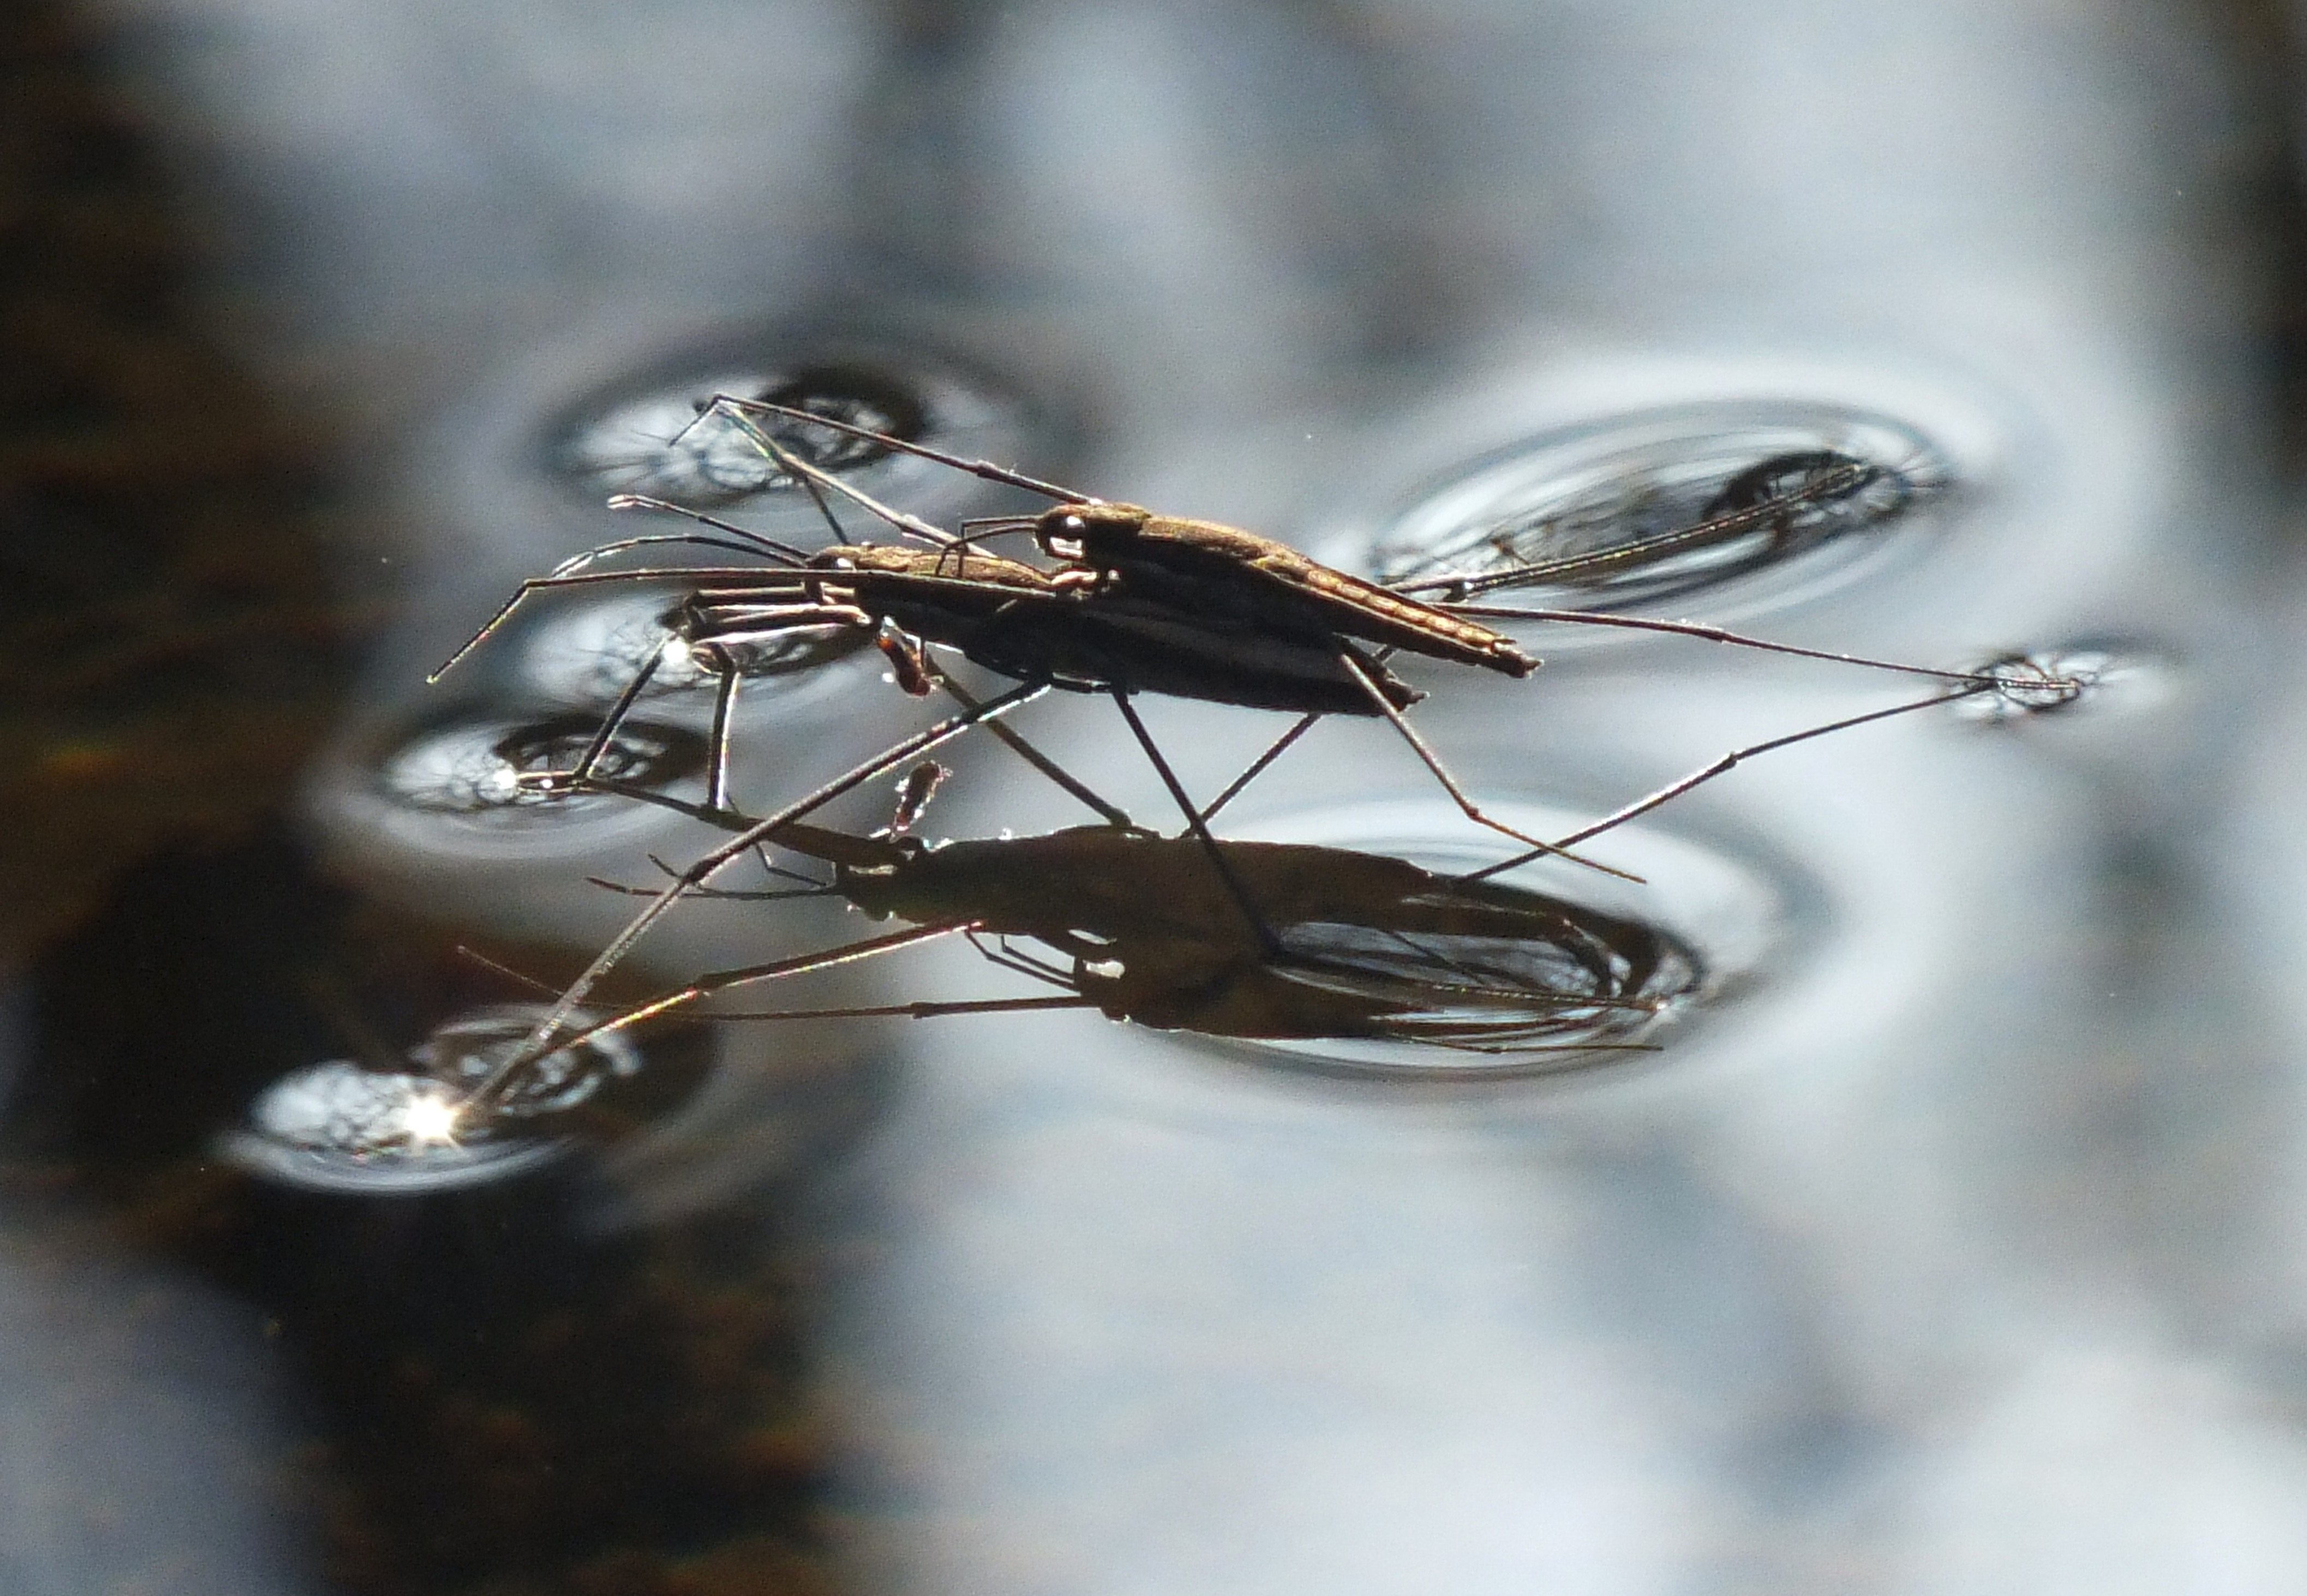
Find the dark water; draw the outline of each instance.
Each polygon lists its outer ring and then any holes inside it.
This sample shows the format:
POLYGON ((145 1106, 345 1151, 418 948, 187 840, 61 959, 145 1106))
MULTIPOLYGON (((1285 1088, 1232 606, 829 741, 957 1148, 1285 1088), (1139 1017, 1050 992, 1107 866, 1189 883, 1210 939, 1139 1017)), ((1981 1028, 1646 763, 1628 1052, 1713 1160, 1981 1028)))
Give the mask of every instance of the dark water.
MULTIPOLYGON (((2278 1592, 2307 1570, 2303 1336, 2296 673, 2290 608, 2293 56, 2268 15, 2183 6, 689 4, 567 9, 150 4, 11 23, 4 112, 27 241, 8 274, 0 508, 7 531, 13 988, 0 1135, 0 1589, 625 1596, 831 1591, 2278 1592), (522 579, 605 540, 673 528, 602 508, 612 491, 670 497, 804 549, 828 540, 820 512, 739 434, 687 424, 719 391, 801 402, 1102 494, 1258 528, 1344 569, 1408 582, 1586 560, 1485 601, 1698 619, 1815 650, 2090 680, 2081 703, 2020 687, 1775 750, 1582 850, 1642 883, 1547 861, 1473 890, 1434 884, 1504 857, 1377 720, 1322 724, 1216 822, 1296 965, 1281 983, 1202 855, 1046 840, 1097 815, 990 737, 955 740, 915 856, 888 837, 898 768, 813 817, 881 863, 846 877, 822 846, 669 915, 591 998, 592 1011, 961 913, 987 929, 724 994, 777 1021, 636 1026, 520 1077, 485 1125, 427 1134, 663 879, 725 835, 660 805, 537 790, 654 661, 600 774, 697 805, 710 794, 711 662, 665 641, 677 581, 547 595, 430 689, 424 679, 522 579), (1791 493, 1799 509, 1638 561, 1608 551, 1791 493)), ((1557 838, 1726 752, 1937 693, 1931 683, 1651 632, 1514 624, 1547 666, 1527 682, 1402 659, 1418 726, 1500 823, 1557 838)), ((742 653, 728 796, 759 816, 932 720, 859 639, 811 631, 742 653)), ((1109 700, 1055 694, 1012 723, 1109 805, 1174 834, 1176 807, 1109 700)), ((1035 509, 1032 496, 853 441, 819 440, 826 468, 937 524, 1035 509)), ((1288 724, 1274 714, 1144 698, 1148 733, 1205 802, 1288 724)))

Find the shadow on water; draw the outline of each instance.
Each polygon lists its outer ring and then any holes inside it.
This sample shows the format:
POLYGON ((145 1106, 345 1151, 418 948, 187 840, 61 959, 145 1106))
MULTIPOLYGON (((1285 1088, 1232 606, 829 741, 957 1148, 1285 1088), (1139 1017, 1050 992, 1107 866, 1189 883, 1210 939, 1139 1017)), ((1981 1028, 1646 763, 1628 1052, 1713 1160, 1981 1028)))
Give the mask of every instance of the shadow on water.
MULTIPOLYGON (((896 1004, 909 1017, 1039 1008, 1081 1007, 1152 1028, 1233 1040, 1392 1042, 1411 1044, 1403 1072, 1437 1079, 1462 1070, 1505 1076, 1575 1068, 1628 1048, 1702 983, 1698 956, 1654 926, 1593 906, 1491 880, 1460 880, 1384 855, 1302 845, 1167 837, 1128 828, 1085 828, 1031 837, 959 841, 928 849, 911 837, 854 837, 796 822, 770 832, 771 844, 834 867, 824 886, 706 890, 722 902, 839 895, 875 919, 903 919, 920 930, 705 976, 630 1016, 651 1017, 699 999, 959 932, 991 965, 1069 996, 896 1004)), ((745 819, 715 817, 730 830, 748 829, 745 819)), ((579 1036, 603 1035, 605 1023, 576 1028, 579 1036)))

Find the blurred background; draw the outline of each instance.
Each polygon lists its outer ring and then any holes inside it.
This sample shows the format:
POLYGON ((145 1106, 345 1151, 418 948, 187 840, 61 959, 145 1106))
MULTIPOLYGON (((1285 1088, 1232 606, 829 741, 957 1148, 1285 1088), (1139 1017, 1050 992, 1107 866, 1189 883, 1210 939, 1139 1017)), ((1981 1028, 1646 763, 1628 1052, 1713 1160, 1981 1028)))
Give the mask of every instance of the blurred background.
MULTIPOLYGON (((356 4, 347 0, 14 0, 0 25, 0 609, 9 756, 0 762, 0 1587, 13 1594, 736 1596, 765 1592, 2273 1592, 2307 1583, 2307 688, 2297 579, 2302 20, 2277 4, 1373 0, 356 4), (630 911, 587 877, 640 881, 706 833, 611 798, 515 802, 506 772, 564 758, 656 634, 647 602, 541 605, 436 688, 424 678, 526 575, 637 526, 600 502, 634 486, 813 542, 807 505, 665 445, 699 399, 725 389, 815 398, 1093 492, 1261 528, 1349 567, 1397 572, 1516 519, 1605 515, 1788 450, 1854 453, 1903 485, 1900 513, 1778 562, 1620 598, 1810 646, 1966 666, 2019 649, 2096 662, 2105 686, 2074 711, 2007 723, 1916 715, 1763 759, 1614 841, 1711 981, 1653 1058, 1539 1079, 1199 1040, 1076 1014, 670 1031, 601 1059, 569 1143, 482 1145, 432 1163, 327 1155, 351 1068, 392 1068, 445 1021, 503 1029, 520 974, 564 980, 630 911)), ((1539 823, 1599 813, 1733 747, 1913 696, 1893 681, 1677 639, 1565 633, 1532 683, 1429 679, 1419 722, 1487 802, 1539 823)), ((1447 860, 1486 856, 1407 755, 1369 729, 1324 726, 1226 815, 1230 831, 1447 860)), ((734 777, 765 807, 922 724, 868 654, 747 683, 734 777)), ((622 991, 867 933, 837 906, 712 904, 669 924, 622 991)), ((1090 817, 994 744, 957 743, 935 835, 1030 834, 1090 817)), ((1038 704, 1020 726, 1147 819, 1167 812, 1105 704, 1038 704)), ((1147 719, 1205 793, 1279 728, 1270 716, 1154 703, 1147 719)), ((620 752, 640 777, 691 778, 712 697, 665 681, 620 752)), ((991 972, 965 948, 844 973, 836 1002, 972 997, 991 972)), ((945 520, 1017 501, 885 459, 875 488, 945 520)))

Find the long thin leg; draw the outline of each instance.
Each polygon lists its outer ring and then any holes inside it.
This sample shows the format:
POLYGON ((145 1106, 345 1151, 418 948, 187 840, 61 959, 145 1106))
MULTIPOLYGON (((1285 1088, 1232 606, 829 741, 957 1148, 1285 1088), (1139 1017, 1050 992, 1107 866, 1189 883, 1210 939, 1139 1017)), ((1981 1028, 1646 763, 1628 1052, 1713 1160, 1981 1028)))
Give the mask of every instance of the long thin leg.
POLYGON ((742 675, 727 650, 716 648, 712 650, 718 666, 718 678, 708 739, 707 801, 710 808, 726 809, 731 725, 734 698, 742 675))
MULTIPOLYGON (((1670 621, 1598 613, 1470 605, 1441 605, 1452 614, 1487 618, 1519 619, 1663 632, 1770 652, 1925 677, 1981 688, 2010 685, 2007 682, 1978 673, 1945 670, 1771 641, 1703 623, 1670 621)), ((2058 687, 2069 684, 2054 681, 2045 685, 2058 687)))
POLYGON ((640 508, 677 512, 731 536, 717 538, 692 533, 655 534, 614 540, 585 550, 553 567, 547 575, 570 575, 601 559, 636 548, 662 545, 703 546, 734 553, 754 554, 795 565, 806 562, 808 552, 733 524, 660 501, 636 495, 621 495, 610 509, 640 508))
MULTIPOLYGON (((814 882, 787 889, 751 890, 694 888, 689 896, 699 901, 760 903, 827 897, 839 895, 837 888, 814 882)), ((659 889, 654 887, 639 887, 589 875, 586 879, 588 885, 622 896, 638 897, 654 897, 659 889)), ((769 873, 807 881, 796 872, 780 870, 764 861, 764 867, 769 873)), ((560 989, 554 988, 547 995, 558 997, 560 989)), ((665 874, 677 874, 667 866, 665 874)))
POLYGON ((573 784, 589 780, 597 762, 604 757, 616 733, 663 663, 662 650, 651 652, 617 698, 567 779, 573 784))
MULTIPOLYGON (((731 712, 741 674, 726 649, 709 642, 697 645, 695 652, 712 661, 718 682, 708 750, 708 772, 711 808, 725 808, 731 712)), ((575 767, 563 778, 573 784, 587 781, 641 692, 664 663, 662 651, 651 653, 620 695, 575 767)), ((840 614, 841 621, 865 620, 860 612, 840 614)), ((797 614, 804 616, 819 606, 794 606, 797 614)))
POLYGON ((974 950, 982 957, 996 966, 1049 985, 1069 991, 1075 990, 1073 982, 1062 970, 1053 963, 1019 953, 1011 947, 1006 935, 998 939, 999 947, 988 946, 982 930, 973 929, 965 933, 974 950))
POLYGON ((1111 691, 1128 725, 1167 787, 1225 888, 1243 915, 1267 957, 1279 957, 1282 950, 1279 937, 1269 927, 1247 888, 1207 828, 1199 811, 1143 724, 1125 690, 1116 687, 1111 691))
POLYGON ((1457 1051, 1486 1055, 1554 1053, 1573 1054, 1604 1052, 1657 1052, 1664 1051, 1659 1044, 1595 1043, 1576 1043, 1556 1044, 1537 1044, 1505 1042, 1488 1043, 1467 1042, 1440 1036, 1417 1035, 1412 1040, 1457 1051))
POLYGON ((552 1048, 563 1025, 597 983, 691 888, 703 884, 723 867, 773 837, 777 829, 978 724, 1005 713, 1050 691, 1046 685, 1028 683, 997 696, 976 709, 950 717, 896 744, 768 818, 756 822, 686 868, 632 919, 571 983, 527 1037, 468 1095, 467 1102, 484 1103, 497 1094, 510 1077, 552 1048))
POLYGON ((981 459, 973 460, 803 409, 721 394, 712 400, 710 408, 725 408, 743 413, 769 414, 824 427, 888 448, 915 455, 999 484, 1019 487, 1064 503, 1090 503, 1099 502, 1073 491, 981 459))
POLYGON ((700 975, 683 987, 570 1034, 559 1043, 564 1048, 640 1024, 731 987, 839 966, 951 935, 967 929, 960 923, 913 927, 820 951, 745 967, 700 975))
POLYGON ((1351 651, 1342 648, 1336 656, 1469 819, 1480 825, 1538 849, 1540 853, 1554 853, 1580 864, 1637 884, 1642 878, 1569 852, 1565 846, 1547 842, 1520 831, 1486 814, 1462 788, 1440 759, 1383 691, 1351 651))
MULTIPOLYGON (((469 962, 546 997, 557 996, 559 990, 460 942, 452 948, 455 954, 469 962)), ((400 1068, 400 1064, 394 1064, 393 1068, 400 1068)))
MULTIPOLYGON (((986 730, 1056 784, 1115 827, 1134 828, 1135 823, 1127 812, 1102 797, 1043 753, 1013 728, 999 721, 988 724, 986 730)), ((979 702, 932 661, 929 661, 931 673, 940 687, 965 709, 975 708, 979 702)))
MULTIPOLYGON (((1254 760, 1214 800, 1202 811, 1205 821, 1230 802, 1324 717, 1325 712, 1316 711, 1304 716, 1254 760)), ((1373 657, 1382 665, 1398 651, 1394 647, 1389 646, 1378 650, 1373 657)))
POLYGON ((853 502, 890 526, 939 547, 950 547, 955 542, 955 536, 914 516, 895 510, 851 485, 793 455, 767 433, 741 413, 735 420, 779 468, 798 481, 831 490, 853 502))
POLYGON ((806 477, 801 477, 800 481, 838 544, 850 545, 853 541, 840 522, 832 507, 817 484, 806 477))
POLYGON ((520 583, 512 595, 484 625, 425 678, 428 685, 438 682, 509 619, 519 605, 536 591, 623 582, 665 581, 758 583, 766 573, 759 567, 662 568, 603 572, 588 572, 528 579, 520 583))
MULTIPOLYGON (((673 811, 734 834, 753 825, 753 818, 732 810, 716 809, 688 802, 632 784, 596 777, 591 785, 594 790, 609 793, 673 811)), ((776 864, 768 855, 766 843, 757 843, 754 851, 765 876, 796 882, 800 889, 755 892, 695 887, 690 895, 701 898, 732 901, 772 901, 803 897, 822 897, 837 893, 837 888, 776 864)), ((629 886, 596 876, 587 876, 590 885, 629 897, 654 897, 661 888, 629 886)), ((648 860, 668 881, 677 878, 681 872, 652 853, 648 860)), ((788 826, 781 829, 775 842, 800 852, 788 826)))
MULTIPOLYGON (((641 510, 677 515, 759 545, 799 565, 806 566, 810 553, 688 506, 647 494, 624 493, 611 495, 604 503, 612 511, 641 510)), ((716 540, 686 535, 659 538, 635 538, 623 545, 605 545, 579 558, 590 558, 616 548, 652 542, 697 542, 716 546, 729 546, 716 540)), ((820 504, 839 541, 849 541, 821 501, 820 504)))
MULTIPOLYGON (((1994 689, 1978 685, 1836 720, 1735 750, 1593 823, 1558 840, 1554 848, 1574 845, 1620 826, 1733 769, 1748 759, 1830 734, 1969 698, 1994 689)), ((1533 851, 1454 879, 1460 881, 1478 880, 1531 862, 1551 849, 1533 851)))
POLYGON ((954 537, 948 546, 957 556, 965 556, 966 552, 998 537, 1024 535, 1033 531, 1036 524, 1032 518, 976 518, 965 519, 959 524, 964 530, 954 537), (1001 524, 987 527, 988 520, 997 520, 1001 524))
POLYGON ((718 1014, 703 1017, 716 1021, 742 1022, 879 1017, 902 1017, 922 1019, 967 1015, 1097 1008, 1097 1000, 1087 997, 1063 997, 920 1002, 836 1008, 718 1014))
POLYGON ((1324 712, 1316 711, 1305 715, 1252 762, 1214 799, 1201 811, 1201 819, 1205 822, 1225 806, 1325 716, 1324 712))

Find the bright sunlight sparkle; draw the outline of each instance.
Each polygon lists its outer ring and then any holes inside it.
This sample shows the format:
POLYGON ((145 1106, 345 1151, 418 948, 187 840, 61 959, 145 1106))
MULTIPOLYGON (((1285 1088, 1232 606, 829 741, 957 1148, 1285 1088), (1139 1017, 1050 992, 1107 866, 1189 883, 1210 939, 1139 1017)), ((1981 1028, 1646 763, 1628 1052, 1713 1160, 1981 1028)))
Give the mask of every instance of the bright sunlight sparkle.
POLYGON ((438 1094, 416 1097, 409 1102, 404 1112, 404 1128, 409 1141, 420 1145, 448 1144, 454 1141, 459 1106, 449 1098, 438 1094))

